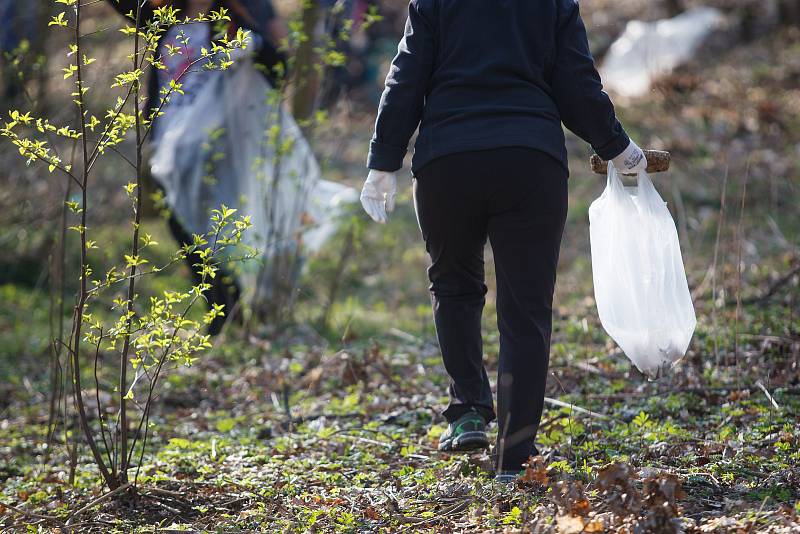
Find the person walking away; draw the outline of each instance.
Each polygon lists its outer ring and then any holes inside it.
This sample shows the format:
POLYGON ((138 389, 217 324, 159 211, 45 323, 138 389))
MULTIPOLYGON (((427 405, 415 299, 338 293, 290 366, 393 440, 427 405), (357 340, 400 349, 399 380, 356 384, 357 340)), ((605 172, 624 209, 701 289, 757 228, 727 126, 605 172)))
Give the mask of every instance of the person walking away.
MULTIPOLYGON (((169 87, 171 81, 180 79, 182 94, 172 96, 168 104, 163 107, 161 115, 155 118, 152 128, 152 143, 157 146, 185 107, 191 106, 200 90, 213 74, 199 65, 192 68, 201 56, 203 49, 210 49, 213 37, 211 22, 195 22, 178 25, 166 29, 159 41, 157 50, 166 69, 158 69, 148 82, 148 102, 144 107, 150 112, 160 106, 162 90, 169 87)), ((140 24, 147 24, 154 16, 154 10, 165 5, 173 5, 182 15, 193 19, 202 13, 209 13, 225 6, 232 20, 228 32, 238 27, 251 31, 247 52, 253 51, 255 62, 265 67, 263 71, 272 85, 276 82, 276 67, 285 63, 285 58, 278 48, 278 43, 285 35, 269 0, 145 0, 141 11, 140 24), (260 9, 256 11, 266 20, 256 20, 247 5, 258 2, 260 9)), ((222 269, 218 276, 206 281, 212 285, 205 295, 210 310, 216 304, 224 305, 225 316, 216 316, 207 329, 210 335, 218 335, 226 321, 226 316, 235 310, 241 294, 241 290, 233 274, 222 269)), ((173 206, 168 206, 171 211, 168 223, 171 233, 182 246, 193 245, 192 233, 187 228, 186 221, 182 221, 176 214, 173 206)), ((124 15, 136 13, 138 0, 107 0, 115 9, 124 15)), ((201 262, 198 251, 186 258, 196 286, 204 279, 196 267, 201 262)))
POLYGON ((562 124, 590 144, 603 159, 610 160, 624 172, 637 172, 647 167, 644 154, 623 129, 595 68, 577 0, 410 0, 404 34, 387 76, 367 160, 369 172, 360 197, 364 208, 375 221, 385 224, 396 200, 396 173, 402 166, 411 134, 420 126, 411 165, 415 210, 431 264, 428 270, 436 331, 445 368, 450 378, 449 403, 443 414, 449 424, 440 441, 439 450, 458 451, 488 447, 486 424, 498 419, 498 441, 494 452, 498 480, 513 480, 529 456, 539 454, 534 444, 542 413, 549 359, 553 297, 560 243, 567 213, 567 155, 562 124), (481 317, 486 295, 483 252, 487 238, 493 250, 497 286, 497 318, 500 340, 496 411, 482 356, 481 317))

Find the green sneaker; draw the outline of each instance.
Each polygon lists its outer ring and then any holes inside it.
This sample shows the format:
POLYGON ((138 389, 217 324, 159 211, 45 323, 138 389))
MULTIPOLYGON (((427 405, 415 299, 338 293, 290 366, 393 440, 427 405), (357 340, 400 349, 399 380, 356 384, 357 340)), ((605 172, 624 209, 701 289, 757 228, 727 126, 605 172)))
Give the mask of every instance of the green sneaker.
POLYGON ((502 484, 510 484, 515 482, 523 475, 524 471, 505 471, 498 471, 493 480, 497 483, 502 484))
POLYGON ((486 421, 480 414, 475 411, 470 411, 461 416, 459 419, 449 424, 447 429, 440 438, 438 447, 438 451, 454 452, 488 448, 489 442, 486 432, 486 421))

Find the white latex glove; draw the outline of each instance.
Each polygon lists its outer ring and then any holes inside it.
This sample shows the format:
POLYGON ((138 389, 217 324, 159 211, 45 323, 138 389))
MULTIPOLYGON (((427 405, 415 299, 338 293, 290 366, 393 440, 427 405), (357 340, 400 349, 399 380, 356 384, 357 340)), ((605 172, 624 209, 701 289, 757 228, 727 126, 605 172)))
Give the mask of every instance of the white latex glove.
POLYGON ((646 170, 647 162, 645 155, 641 148, 631 140, 628 147, 619 155, 611 160, 618 171, 624 174, 636 174, 646 170))
POLYGON ((374 170, 370 170, 367 178, 364 183, 360 197, 361 202, 364 209, 371 218, 378 223, 385 224, 388 220, 388 214, 393 211, 395 204, 395 198, 397 190, 397 182, 395 173, 374 170))

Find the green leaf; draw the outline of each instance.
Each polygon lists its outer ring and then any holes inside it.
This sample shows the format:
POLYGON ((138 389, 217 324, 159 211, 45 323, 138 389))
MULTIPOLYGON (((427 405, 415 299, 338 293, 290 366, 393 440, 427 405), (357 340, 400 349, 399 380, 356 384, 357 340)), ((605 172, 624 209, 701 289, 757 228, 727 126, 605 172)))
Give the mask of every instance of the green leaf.
POLYGON ((217 421, 216 426, 217 431, 222 433, 226 433, 231 431, 235 427, 237 423, 236 419, 232 418, 225 418, 217 421))

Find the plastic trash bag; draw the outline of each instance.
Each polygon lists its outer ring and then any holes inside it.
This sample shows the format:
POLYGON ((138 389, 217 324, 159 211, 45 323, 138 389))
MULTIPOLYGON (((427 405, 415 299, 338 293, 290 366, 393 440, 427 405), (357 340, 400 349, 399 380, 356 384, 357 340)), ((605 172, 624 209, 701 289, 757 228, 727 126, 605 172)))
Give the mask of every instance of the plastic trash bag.
MULTIPOLYGON (((320 179, 320 168, 300 129, 265 78, 254 67, 250 59, 242 59, 229 70, 204 72, 207 78, 191 103, 177 108, 169 116, 169 124, 162 124, 151 162, 151 173, 164 189, 166 203, 189 233, 203 234, 210 230, 210 211, 223 205, 240 210, 237 215, 249 215, 253 226, 244 233, 243 243, 260 251, 261 258, 237 263, 235 271, 243 291, 243 300, 256 307, 277 298, 276 292, 290 290, 296 283, 302 261, 301 247, 304 235, 311 231, 315 247, 320 247, 321 234, 313 231, 321 224, 330 225, 348 188, 320 179)), ((348 196, 358 198, 353 190, 348 196)))
POLYGON ((658 378, 684 356, 696 325, 696 319, 682 260, 676 227, 669 211, 646 172, 639 173, 637 187, 625 187, 613 165, 609 161, 607 186, 601 196, 592 203, 589 210, 592 268, 596 304, 603 327, 640 371, 652 378, 658 378))
POLYGON ((637 97, 647 94, 654 80, 692 59, 707 38, 723 25, 725 18, 721 11, 711 7, 702 6, 690 9, 672 18, 649 22, 633 20, 628 22, 624 31, 610 47, 600 69, 600 73, 605 87, 619 95, 627 97, 637 97))

